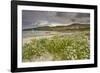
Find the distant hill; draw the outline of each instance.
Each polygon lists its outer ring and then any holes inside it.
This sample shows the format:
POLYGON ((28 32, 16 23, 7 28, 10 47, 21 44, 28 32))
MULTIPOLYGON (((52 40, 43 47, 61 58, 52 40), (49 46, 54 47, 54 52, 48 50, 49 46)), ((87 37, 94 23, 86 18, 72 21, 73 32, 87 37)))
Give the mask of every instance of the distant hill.
MULTIPOLYGON (((76 23, 66 26, 56 26, 52 27, 48 26, 44 26, 35 28, 33 28, 33 30, 38 30, 47 31, 67 31, 72 30, 70 31, 75 30, 90 30, 90 24, 83 24, 76 23)), ((24 29, 27 30, 32 30, 32 29, 24 29)))
POLYGON ((74 23, 70 25, 67 26, 70 27, 90 27, 90 24, 84 24, 74 23))
POLYGON ((59 26, 51 27, 47 26, 34 28, 34 30, 40 30, 53 31, 61 31, 74 30, 85 30, 90 29, 90 25, 88 24, 75 24, 77 23, 66 26, 59 26))

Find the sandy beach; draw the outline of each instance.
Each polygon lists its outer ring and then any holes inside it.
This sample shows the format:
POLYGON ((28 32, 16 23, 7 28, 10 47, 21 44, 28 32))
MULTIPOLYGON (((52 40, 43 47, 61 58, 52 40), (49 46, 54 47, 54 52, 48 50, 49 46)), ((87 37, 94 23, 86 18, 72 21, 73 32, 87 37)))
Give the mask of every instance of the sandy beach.
POLYGON ((31 39, 32 40, 34 38, 35 39, 48 38, 50 38, 54 36, 55 35, 49 35, 47 36, 40 36, 34 37, 23 38, 23 46, 25 43, 29 43, 31 39))

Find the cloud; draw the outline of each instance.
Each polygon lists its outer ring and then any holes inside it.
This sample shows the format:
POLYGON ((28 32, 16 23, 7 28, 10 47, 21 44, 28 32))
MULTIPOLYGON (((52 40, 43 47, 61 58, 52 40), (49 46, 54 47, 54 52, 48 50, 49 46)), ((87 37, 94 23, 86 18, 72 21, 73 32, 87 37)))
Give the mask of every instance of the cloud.
POLYGON ((57 12, 53 11, 55 12, 51 11, 39 11, 27 10, 23 10, 22 13, 22 22, 23 30, 25 28, 29 28, 43 26, 51 26, 55 24, 56 26, 57 24, 61 25, 59 24, 63 25, 67 25, 75 22, 84 23, 89 23, 90 21, 90 14, 88 13, 83 13, 69 12, 57 12))
POLYGON ((76 17, 79 18, 90 17, 90 14, 88 13, 77 13, 76 17))

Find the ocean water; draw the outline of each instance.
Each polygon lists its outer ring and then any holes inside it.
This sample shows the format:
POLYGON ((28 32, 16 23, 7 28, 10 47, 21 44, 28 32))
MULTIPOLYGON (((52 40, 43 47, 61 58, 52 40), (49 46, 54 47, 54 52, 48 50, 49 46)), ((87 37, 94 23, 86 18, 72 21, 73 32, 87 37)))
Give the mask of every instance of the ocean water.
POLYGON ((24 38, 33 37, 46 36, 53 35, 58 33, 60 32, 50 31, 39 31, 29 30, 27 31, 22 31, 22 37, 24 38))

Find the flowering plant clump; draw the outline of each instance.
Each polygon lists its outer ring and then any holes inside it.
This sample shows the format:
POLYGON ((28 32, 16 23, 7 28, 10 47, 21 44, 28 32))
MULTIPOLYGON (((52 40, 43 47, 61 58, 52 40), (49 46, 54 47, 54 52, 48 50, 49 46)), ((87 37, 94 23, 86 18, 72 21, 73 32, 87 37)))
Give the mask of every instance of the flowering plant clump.
POLYGON ((59 36, 61 35, 56 35, 48 39, 49 38, 45 38, 37 39, 33 38, 29 43, 25 43, 23 47, 22 53, 22 57, 23 61, 36 61, 38 59, 39 61, 39 58, 42 62, 42 60, 44 61, 44 58, 46 61, 49 57, 50 59, 49 60, 53 61, 68 60, 78 60, 89 59, 90 57, 90 48, 89 39, 87 38, 89 38, 85 33, 82 33, 78 34, 67 35, 59 36), (40 59, 42 57, 43 59, 40 59), (47 55, 48 57, 46 57, 47 55))

